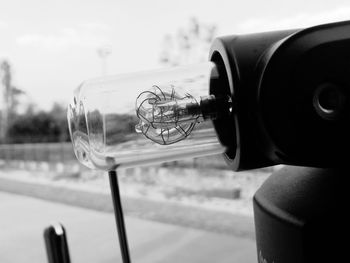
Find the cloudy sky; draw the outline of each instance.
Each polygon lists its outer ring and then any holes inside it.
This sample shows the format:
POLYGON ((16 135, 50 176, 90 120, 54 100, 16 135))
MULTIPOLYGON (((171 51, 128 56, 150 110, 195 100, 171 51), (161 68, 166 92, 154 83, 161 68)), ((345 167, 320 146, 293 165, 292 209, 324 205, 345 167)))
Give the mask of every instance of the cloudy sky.
POLYGON ((159 67, 158 61, 163 39, 166 34, 175 34, 180 27, 186 27, 189 18, 194 17, 204 23, 216 24, 219 28, 218 35, 222 35, 288 28, 304 27, 321 23, 350 19, 350 2, 346 0, 307 0, 294 0, 290 1, 272 0, 268 1, 254 0, 230 1, 218 0, 202 1, 178 0, 171 1, 161 0, 56 0, 0 0, 0 59, 6 59, 11 62, 14 72, 14 84, 25 91, 41 108, 49 108, 53 101, 65 102, 70 99, 73 89, 83 80, 95 77, 101 74, 101 61, 96 51, 100 47, 109 46, 112 52, 107 61, 108 74, 115 74, 150 69, 159 67))

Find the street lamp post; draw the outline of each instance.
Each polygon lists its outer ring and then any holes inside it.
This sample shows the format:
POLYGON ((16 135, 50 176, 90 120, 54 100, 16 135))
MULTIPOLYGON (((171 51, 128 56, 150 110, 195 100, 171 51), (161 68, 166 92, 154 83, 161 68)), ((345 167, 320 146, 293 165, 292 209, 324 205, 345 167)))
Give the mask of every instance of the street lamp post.
POLYGON ((97 49, 97 53, 98 55, 101 59, 101 75, 104 76, 107 74, 107 58, 112 52, 111 48, 107 46, 105 46, 97 49))

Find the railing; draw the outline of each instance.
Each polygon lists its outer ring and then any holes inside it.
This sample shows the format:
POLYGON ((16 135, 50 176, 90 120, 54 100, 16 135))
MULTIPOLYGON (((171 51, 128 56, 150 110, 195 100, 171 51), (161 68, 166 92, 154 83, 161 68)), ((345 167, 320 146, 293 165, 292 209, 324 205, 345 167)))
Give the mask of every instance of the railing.
POLYGON ((46 143, 24 144, 6 144, 0 145, 0 159, 7 161, 32 161, 37 162, 60 163, 64 163, 68 162, 75 161, 75 158, 72 146, 72 144, 68 142, 69 143, 46 143))

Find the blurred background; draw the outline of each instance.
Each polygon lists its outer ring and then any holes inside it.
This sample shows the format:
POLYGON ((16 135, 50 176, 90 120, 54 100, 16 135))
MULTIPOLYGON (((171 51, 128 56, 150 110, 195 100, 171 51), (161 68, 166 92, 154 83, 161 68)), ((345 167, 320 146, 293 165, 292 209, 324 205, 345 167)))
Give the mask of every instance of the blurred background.
MULTIPOLYGON (((350 4, 347 0, 319 1, 260 1, 256 0, 238 1, 213 0, 209 1, 111 0, 9 1, 1 0, 0 13, 0 262, 47 262, 41 231, 52 221, 60 221, 66 226, 73 262, 121 262, 117 240, 107 177, 105 173, 87 170, 76 161, 70 141, 66 118, 66 106, 73 94, 73 89, 86 79, 115 74, 197 63, 206 61, 211 43, 216 36, 293 28, 301 28, 323 23, 350 19, 350 4)), ((253 194, 270 173, 280 167, 274 167, 238 173, 230 171, 221 156, 209 157, 177 161, 160 165, 122 170, 119 175, 131 252, 134 262, 256 262, 252 201, 253 194)), ((121 127, 121 133, 127 135, 130 128, 126 119, 121 127)))

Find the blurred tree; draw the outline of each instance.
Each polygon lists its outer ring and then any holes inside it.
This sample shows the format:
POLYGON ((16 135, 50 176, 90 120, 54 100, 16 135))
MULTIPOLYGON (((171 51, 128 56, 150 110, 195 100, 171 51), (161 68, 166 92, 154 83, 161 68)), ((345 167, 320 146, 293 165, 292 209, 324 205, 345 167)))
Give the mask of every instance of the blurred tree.
POLYGON ((5 138, 6 132, 11 120, 14 118, 18 104, 18 99, 20 95, 24 94, 24 91, 12 85, 12 76, 11 65, 7 60, 3 60, 0 64, 0 75, 1 81, 2 101, 1 109, 0 130, 0 139, 2 142, 5 138))
POLYGON ((163 49, 160 55, 160 63, 167 66, 174 66, 186 64, 197 63, 204 62, 208 60, 208 54, 210 46, 213 40, 216 35, 217 29, 216 25, 210 24, 205 24, 200 22, 195 18, 190 18, 187 28, 180 28, 175 36, 169 35, 165 35, 163 42, 163 49))
POLYGON ((66 106, 59 103, 54 103, 49 113, 49 114, 53 119, 54 122, 59 125, 59 134, 58 138, 57 138, 59 142, 68 141, 70 140, 70 136, 68 127, 67 118, 67 110, 66 106))
POLYGON ((50 111, 46 112, 44 111, 36 112, 29 108, 26 113, 20 115, 16 115, 10 124, 7 131, 6 137, 8 143, 30 143, 53 142, 58 142, 69 141, 69 135, 68 126, 66 118, 66 109, 61 104, 55 103, 50 111))

